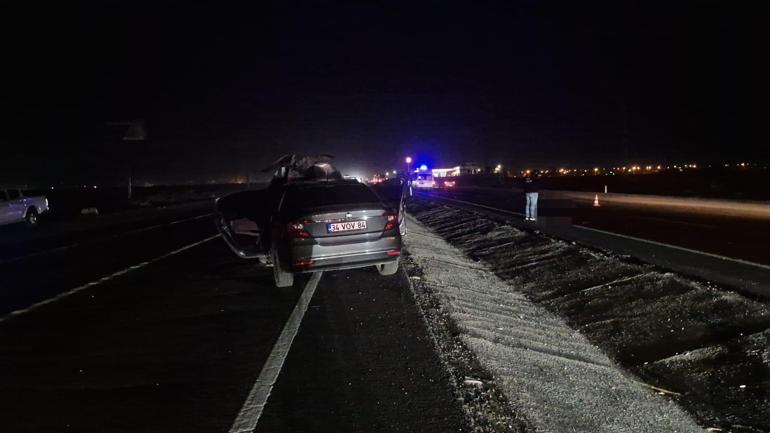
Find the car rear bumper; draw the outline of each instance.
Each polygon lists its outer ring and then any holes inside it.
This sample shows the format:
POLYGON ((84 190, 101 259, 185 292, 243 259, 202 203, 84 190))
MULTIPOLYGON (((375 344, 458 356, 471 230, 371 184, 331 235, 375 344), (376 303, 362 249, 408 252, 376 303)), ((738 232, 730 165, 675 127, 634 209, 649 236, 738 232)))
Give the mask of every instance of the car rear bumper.
POLYGON ((352 269, 393 262, 397 260, 400 255, 400 250, 383 251, 355 254, 351 254, 338 257, 328 257, 313 259, 307 259, 300 261, 296 261, 292 265, 292 271, 296 273, 305 273, 325 270, 323 271, 352 269))
POLYGON ((292 247, 290 265, 292 271, 296 273, 311 272, 321 270, 336 270, 356 268, 392 262, 399 258, 401 251, 401 241, 400 236, 387 236, 371 242, 323 246, 317 244, 292 247))

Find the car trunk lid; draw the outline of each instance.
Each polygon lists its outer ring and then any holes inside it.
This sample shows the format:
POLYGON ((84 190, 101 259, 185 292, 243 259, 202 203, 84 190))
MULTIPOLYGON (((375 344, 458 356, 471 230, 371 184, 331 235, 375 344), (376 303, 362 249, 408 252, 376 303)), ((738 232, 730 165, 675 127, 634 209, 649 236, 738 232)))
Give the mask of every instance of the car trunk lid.
POLYGON ((360 242, 380 237, 387 222, 386 211, 382 208, 367 207, 367 208, 315 212, 305 218, 303 225, 306 231, 320 244, 329 245, 345 243, 360 242))

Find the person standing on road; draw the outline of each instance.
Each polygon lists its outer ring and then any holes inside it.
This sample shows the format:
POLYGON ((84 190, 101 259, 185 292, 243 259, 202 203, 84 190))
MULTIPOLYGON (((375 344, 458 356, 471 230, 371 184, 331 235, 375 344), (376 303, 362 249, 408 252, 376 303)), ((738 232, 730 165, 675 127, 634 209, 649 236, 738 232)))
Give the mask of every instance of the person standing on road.
POLYGON ((527 175, 524 182, 524 190, 526 199, 525 210, 525 220, 530 221, 536 221, 537 217, 537 207, 539 192, 539 172, 536 170, 527 175))

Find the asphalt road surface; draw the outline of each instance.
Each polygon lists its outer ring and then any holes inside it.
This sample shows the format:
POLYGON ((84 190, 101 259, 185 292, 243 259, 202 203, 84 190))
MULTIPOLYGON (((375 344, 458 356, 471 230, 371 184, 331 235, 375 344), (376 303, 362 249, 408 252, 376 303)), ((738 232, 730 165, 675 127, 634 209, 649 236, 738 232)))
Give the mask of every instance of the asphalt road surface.
MULTIPOLYGON (((0 429, 5 432, 138 432, 230 432, 243 407, 311 277, 298 278, 293 288, 275 289, 270 271, 235 257, 216 235, 208 203, 77 222, 64 227, 27 231, 22 227, 3 228, 0 267, 0 384, 0 429)), ((465 431, 464 419, 414 303, 404 273, 381 278, 372 268, 322 274, 256 426, 258 432, 376 431, 465 431)))

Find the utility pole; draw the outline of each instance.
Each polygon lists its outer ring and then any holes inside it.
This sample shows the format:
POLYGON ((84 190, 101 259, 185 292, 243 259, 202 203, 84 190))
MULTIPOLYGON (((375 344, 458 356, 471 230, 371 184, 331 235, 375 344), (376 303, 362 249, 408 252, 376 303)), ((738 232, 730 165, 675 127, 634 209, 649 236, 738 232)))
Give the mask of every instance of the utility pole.
POLYGON ((629 164, 630 160, 629 149, 629 124, 628 111, 624 102, 621 107, 623 116, 622 131, 622 135, 621 142, 623 153, 623 158, 624 164, 629 164))

